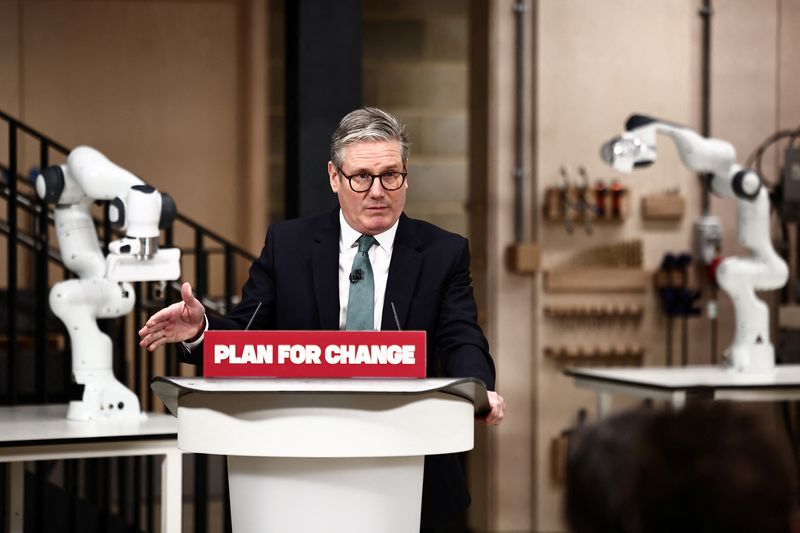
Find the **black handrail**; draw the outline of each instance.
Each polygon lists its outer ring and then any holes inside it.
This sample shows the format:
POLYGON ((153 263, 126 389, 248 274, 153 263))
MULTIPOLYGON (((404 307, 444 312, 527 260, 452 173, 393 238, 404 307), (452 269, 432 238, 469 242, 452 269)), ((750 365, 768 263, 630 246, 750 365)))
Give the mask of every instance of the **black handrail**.
POLYGON ((14 124, 16 128, 23 131, 36 139, 46 143, 55 150, 65 155, 69 153, 70 149, 66 148, 65 146, 58 143, 24 123, 13 117, 0 109, 0 120, 1 120, 10 124, 14 124))
POLYGON ((17 373, 17 354, 18 334, 16 309, 17 303, 18 269, 17 256, 17 232, 18 228, 17 209, 17 180, 13 178, 17 177, 17 137, 18 127, 14 122, 9 122, 8 134, 9 138, 8 154, 9 160, 8 168, 11 179, 8 180, 9 197, 7 203, 8 244, 7 257, 7 299, 6 319, 8 344, 7 353, 6 392, 9 398, 9 402, 12 406, 18 402, 17 390, 14 386, 17 373))
MULTIPOLYGON (((21 136, 39 143, 38 164, 40 169, 49 166, 53 152, 66 157, 71 149, 0 110, 0 121, 8 126, 8 162, 0 162, 0 197, 7 205, 6 220, 0 219, 0 238, 5 237, 7 254, 5 322, 0 321, 0 340, 6 344, 4 368, 0 367, 0 406, 11 406, 23 401, 27 403, 65 402, 70 385, 69 342, 62 329, 53 333, 63 337, 62 372, 48 364, 48 326, 58 322, 51 316, 47 302, 51 280, 52 265, 62 265, 64 280, 72 276, 63 266, 60 252, 51 242, 50 231, 54 224, 53 208, 36 197, 33 182, 19 173, 21 136), (34 394, 30 396, 16 378, 25 365, 34 365, 34 394), (20 338, 33 328, 34 357, 20 357, 20 338), (21 296, 33 293, 33 316, 21 317, 21 296), (31 267, 20 273, 18 264, 27 260, 31 267), (28 318, 29 329, 20 330, 21 320, 28 318)), ((104 522, 117 509, 118 517, 136 531, 153 526, 156 477, 152 458, 133 457, 115 459, 116 468, 107 460, 76 460, 63 462, 61 486, 69 499, 63 523, 68 531, 75 530, 79 519, 75 507, 80 498, 95 504, 104 522), (116 503, 109 496, 111 486, 116 486, 116 503)), ((162 368, 156 368, 156 358, 139 348, 137 331, 140 325, 155 309, 179 298, 180 281, 168 283, 161 298, 156 297, 153 283, 134 283, 136 302, 132 327, 127 327, 125 317, 103 324, 103 328, 114 340, 114 374, 138 395, 143 409, 153 408, 156 403, 148 385, 154 374, 176 375, 179 370, 174 345, 168 346, 162 368), (133 368, 129 371, 127 353, 133 353, 133 368)), ((210 312, 226 312, 235 302, 237 260, 251 262, 256 258, 244 249, 178 212, 174 226, 184 225, 193 236, 189 246, 182 247, 182 261, 192 259, 195 268, 194 291, 210 312), (211 277, 222 278, 220 295, 210 295, 211 277), (212 268, 219 263, 208 258, 223 255, 221 272, 212 268)), ((195 532, 200 533, 207 529, 208 517, 207 494, 212 492, 224 497, 227 487, 224 482, 212 487, 212 457, 198 456, 194 462, 194 502, 195 532)), ((48 469, 36 466, 36 489, 26 503, 36 510, 47 508, 42 489, 48 469)), ((114 233, 104 208, 103 217, 93 217, 99 233, 107 245, 114 233)), ((175 246, 173 228, 164 232, 162 246, 175 246)), ((0 487, 4 485, 4 469, 0 469, 0 487)), ((228 502, 224 500, 225 516, 229 517, 228 502)), ((0 515, 0 524, 7 521, 0 515)))

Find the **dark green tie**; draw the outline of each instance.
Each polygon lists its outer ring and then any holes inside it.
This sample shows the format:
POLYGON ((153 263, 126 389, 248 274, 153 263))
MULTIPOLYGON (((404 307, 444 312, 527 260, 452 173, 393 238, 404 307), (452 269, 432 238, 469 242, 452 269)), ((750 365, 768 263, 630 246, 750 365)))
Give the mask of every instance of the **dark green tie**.
POLYGON ((372 269, 368 254, 369 249, 378 242, 373 236, 363 235, 358 240, 358 250, 353 262, 349 279, 351 283, 350 287, 346 321, 346 330, 374 330, 374 281, 372 269))

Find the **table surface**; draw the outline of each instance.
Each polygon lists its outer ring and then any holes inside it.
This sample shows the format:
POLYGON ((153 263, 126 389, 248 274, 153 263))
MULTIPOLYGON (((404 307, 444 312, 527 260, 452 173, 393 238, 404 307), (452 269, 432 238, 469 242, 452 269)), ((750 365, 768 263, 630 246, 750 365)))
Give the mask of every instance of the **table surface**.
POLYGON ((578 368, 565 370, 565 374, 570 377, 626 385, 643 386, 668 391, 705 388, 724 389, 779 389, 800 387, 800 365, 778 365, 771 372, 743 373, 716 366, 658 367, 634 368, 578 368))
POLYGON ((28 445, 42 445, 83 442, 143 440, 157 438, 177 438, 177 420, 169 414, 150 413, 144 414, 139 418, 120 420, 71 421, 66 419, 68 404, 47 404, 43 405, 29 405, 0 408, 0 447, 28 445))

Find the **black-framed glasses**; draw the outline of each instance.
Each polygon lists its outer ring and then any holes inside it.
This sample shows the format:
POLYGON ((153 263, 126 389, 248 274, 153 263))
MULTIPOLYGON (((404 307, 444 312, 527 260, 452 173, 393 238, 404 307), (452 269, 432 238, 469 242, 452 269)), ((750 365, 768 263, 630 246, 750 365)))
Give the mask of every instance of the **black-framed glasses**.
POLYGON ((400 189, 403 185, 407 175, 407 171, 388 171, 384 173, 376 175, 365 173, 361 173, 350 175, 345 174, 341 167, 337 166, 338 171, 348 180, 351 189, 355 192, 365 192, 371 189, 375 178, 379 179, 382 187, 388 191, 392 191, 400 189))

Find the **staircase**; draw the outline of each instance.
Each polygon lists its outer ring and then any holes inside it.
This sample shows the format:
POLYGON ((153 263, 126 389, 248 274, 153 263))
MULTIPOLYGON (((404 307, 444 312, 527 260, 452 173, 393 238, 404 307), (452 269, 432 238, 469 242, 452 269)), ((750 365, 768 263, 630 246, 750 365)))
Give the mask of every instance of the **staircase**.
MULTIPOLYGON (((50 312, 48 302, 49 288, 56 282, 72 276, 63 266, 55 238, 53 209, 36 197, 33 181, 41 168, 63 162, 71 150, 0 110, 0 143, 7 130, 7 152, 0 151, 0 204, 5 204, 4 219, 0 213, 0 406, 67 402, 71 384, 70 341, 60 321, 50 312), (31 147, 38 153, 31 165, 31 147)), ((161 246, 182 248, 181 271, 193 273, 191 277, 168 283, 162 292, 158 283, 133 283, 137 301, 131 317, 101 321, 101 327, 114 341, 114 371, 117 378, 138 394, 143 411, 163 411, 149 388, 150 379, 157 375, 194 375, 198 368, 179 364, 174 344, 152 354, 138 347, 138 330, 150 314, 180 298, 180 284, 188 280, 210 313, 223 314, 237 303, 237 292, 243 281, 236 278, 255 257, 207 228, 179 213, 172 228, 162 233, 161 246), (189 242, 175 242, 175 234, 191 236, 189 242)), ((79 516, 74 509, 89 506, 98 512, 97 531, 156 531, 154 506, 160 501, 156 492, 159 482, 152 458, 132 458, 58 461, 53 464, 34 463, 32 482, 36 485, 26 500, 26 515, 32 518, 25 531, 46 531, 45 514, 49 523, 60 523, 66 531, 92 531, 85 516, 79 516), (61 507, 50 505, 56 487, 68 503, 81 501, 81 505, 63 505, 67 516, 53 521, 52 511, 61 507)), ((184 483, 185 493, 193 492, 192 513, 194 532, 230 529, 224 459, 195 454, 184 470, 194 483, 184 483), (217 500, 224 510, 222 524, 213 524, 219 513, 209 513, 209 506, 217 500)), ((104 247, 116 236, 107 217, 107 202, 97 202, 95 222, 104 247)), ((5 524, 6 470, 0 465, 0 524, 5 524)))

